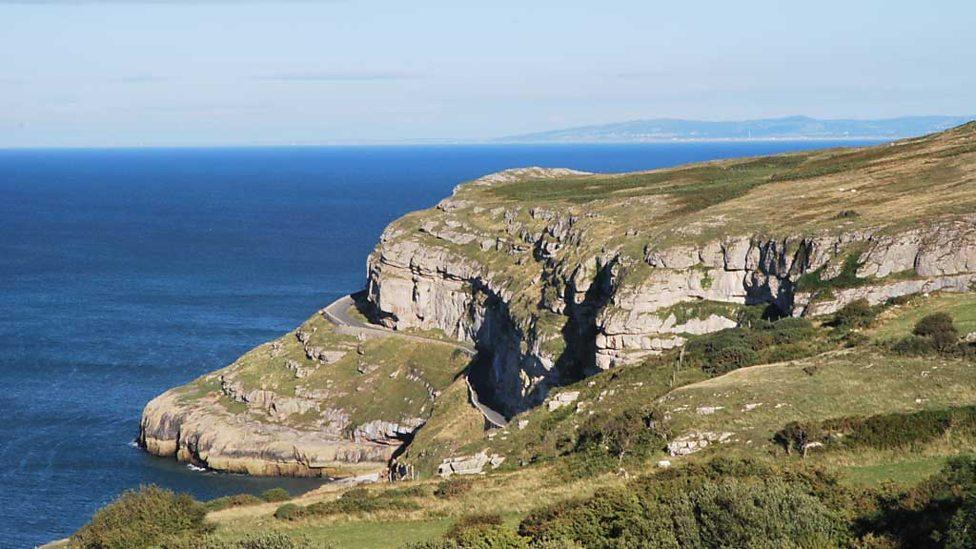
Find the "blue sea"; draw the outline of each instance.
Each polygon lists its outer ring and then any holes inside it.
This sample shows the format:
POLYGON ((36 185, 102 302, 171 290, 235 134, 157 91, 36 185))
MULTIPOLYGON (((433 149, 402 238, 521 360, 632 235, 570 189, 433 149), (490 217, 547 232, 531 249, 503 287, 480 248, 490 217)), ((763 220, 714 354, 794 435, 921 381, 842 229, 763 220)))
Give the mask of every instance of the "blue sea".
POLYGON ((840 145, 826 142, 613 145, 470 146, 0 151, 0 547, 28 547, 68 535, 121 492, 149 482, 205 498, 282 486, 293 492, 311 489, 317 480, 265 479, 196 471, 172 460, 150 457, 134 446, 141 409, 154 395, 226 364, 251 347, 286 332, 333 299, 364 286, 365 259, 385 225, 405 212, 433 205, 461 181, 509 167, 536 165, 606 172, 655 168, 695 161, 840 145))

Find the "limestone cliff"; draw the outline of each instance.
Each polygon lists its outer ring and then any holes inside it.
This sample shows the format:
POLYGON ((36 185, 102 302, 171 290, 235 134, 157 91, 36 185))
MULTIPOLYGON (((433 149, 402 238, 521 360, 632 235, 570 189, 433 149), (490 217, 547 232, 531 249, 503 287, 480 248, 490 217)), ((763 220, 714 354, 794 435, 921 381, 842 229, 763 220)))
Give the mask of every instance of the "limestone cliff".
POLYGON ((765 158, 715 162, 636 174, 600 175, 537 168, 510 170, 460 186, 434 209, 407 216, 389 226, 368 263, 368 290, 378 318, 392 328, 438 329, 474 344, 491 359, 491 385, 499 405, 512 414, 538 404, 550 388, 587 373, 635 360, 681 344, 688 336, 734 326, 736 305, 771 304, 784 314, 812 316, 829 313, 858 298, 878 303, 900 295, 936 291, 968 291, 976 275, 976 154, 976 125, 970 124, 941 134, 867 149, 801 153, 765 158))
POLYGON ((425 339, 355 337, 317 316, 295 332, 253 351, 231 366, 157 398, 144 411, 141 440, 148 450, 220 469, 265 474, 332 475, 354 463, 381 466, 426 421, 439 396, 469 364, 436 338, 468 342, 480 357, 468 370, 482 381, 481 394, 508 415, 539 405, 551 388, 682 344, 690 336, 734 326, 740 308, 759 304, 784 314, 812 316, 829 313, 858 298, 877 304, 896 296, 937 291, 970 291, 976 278, 976 123, 938 134, 870 148, 833 150, 714 162, 640 173, 607 175, 538 168, 507 170, 462 185, 433 209, 408 214, 388 227, 368 261, 366 315, 397 333, 424 334, 425 339))

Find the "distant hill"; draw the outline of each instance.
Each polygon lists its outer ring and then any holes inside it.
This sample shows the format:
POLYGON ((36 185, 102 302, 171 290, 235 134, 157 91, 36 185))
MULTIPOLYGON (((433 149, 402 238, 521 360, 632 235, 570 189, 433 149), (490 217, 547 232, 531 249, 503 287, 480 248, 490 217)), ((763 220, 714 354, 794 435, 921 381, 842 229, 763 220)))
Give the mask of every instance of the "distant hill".
POLYGON ((974 118, 965 116, 917 116, 871 120, 833 119, 828 120, 794 116, 784 118, 735 121, 703 121, 672 119, 651 119, 571 128, 503 137, 495 140, 499 142, 536 143, 580 142, 648 142, 671 141, 831 139, 891 139, 923 135, 956 126, 974 118))

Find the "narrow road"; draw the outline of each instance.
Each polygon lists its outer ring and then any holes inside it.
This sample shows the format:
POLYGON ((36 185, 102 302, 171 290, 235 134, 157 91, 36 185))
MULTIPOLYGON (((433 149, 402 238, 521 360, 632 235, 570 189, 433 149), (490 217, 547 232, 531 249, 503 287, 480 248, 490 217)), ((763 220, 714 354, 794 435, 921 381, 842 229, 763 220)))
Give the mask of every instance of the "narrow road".
MULTIPOLYGON (((366 334, 394 337, 398 337, 410 340, 445 345, 461 350, 470 356, 474 356, 476 352, 471 346, 463 343, 399 332, 374 324, 365 321, 352 315, 351 310, 355 305, 355 301, 351 295, 347 295, 326 306, 322 311, 323 316, 333 324, 366 334)), ((466 378, 465 380, 469 390, 469 400, 474 407, 481 412, 487 422, 493 426, 503 428, 507 426, 508 422, 502 414, 482 403, 470 381, 466 378)))

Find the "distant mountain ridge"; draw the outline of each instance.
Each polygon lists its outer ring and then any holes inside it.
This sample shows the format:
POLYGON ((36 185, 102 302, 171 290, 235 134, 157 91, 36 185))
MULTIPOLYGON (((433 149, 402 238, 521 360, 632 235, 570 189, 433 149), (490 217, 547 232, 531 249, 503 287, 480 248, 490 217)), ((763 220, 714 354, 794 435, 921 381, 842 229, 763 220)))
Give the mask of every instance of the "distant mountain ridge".
POLYGON ((973 116, 915 116, 870 120, 838 119, 817 119, 804 116, 794 116, 782 118, 735 121, 703 121, 661 118, 577 127, 502 137, 495 141, 520 143, 573 142, 649 142, 672 141, 826 139, 889 139, 918 136, 947 129, 972 120, 973 116))

